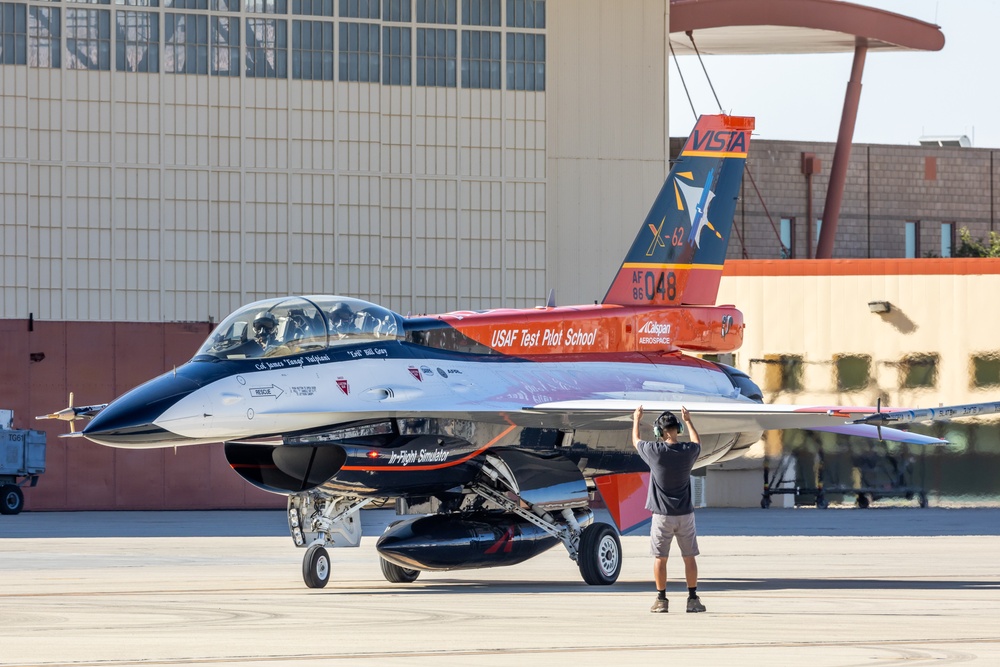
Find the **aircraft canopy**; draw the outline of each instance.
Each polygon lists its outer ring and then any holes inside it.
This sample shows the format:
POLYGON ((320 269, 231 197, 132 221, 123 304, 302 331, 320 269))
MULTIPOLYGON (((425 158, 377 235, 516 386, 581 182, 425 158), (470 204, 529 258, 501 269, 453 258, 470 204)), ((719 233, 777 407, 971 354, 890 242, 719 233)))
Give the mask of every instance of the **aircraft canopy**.
POLYGON ((383 307, 358 299, 335 296, 294 296, 257 301, 238 310, 225 319, 213 332, 196 354, 225 359, 276 358, 371 340, 400 339, 403 335, 402 317, 383 307))

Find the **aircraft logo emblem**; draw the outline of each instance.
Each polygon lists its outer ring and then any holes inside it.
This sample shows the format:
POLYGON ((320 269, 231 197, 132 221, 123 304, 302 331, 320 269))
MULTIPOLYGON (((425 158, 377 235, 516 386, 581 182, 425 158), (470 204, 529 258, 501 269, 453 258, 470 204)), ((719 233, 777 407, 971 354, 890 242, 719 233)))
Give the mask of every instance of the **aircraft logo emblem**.
POLYGON ((665 215, 658 227, 653 225, 652 223, 648 223, 648 227, 653 233, 653 240, 646 253, 646 256, 649 257, 653 255, 657 247, 666 248, 666 244, 662 237, 662 230, 665 223, 665 215))
POLYGON ((338 377, 336 381, 337 384, 340 389, 345 395, 349 395, 349 385, 347 380, 342 377, 338 377))
MULTIPOLYGON (((702 231, 706 228, 710 229, 718 239, 722 239, 722 235, 709 220, 707 211, 716 194, 711 190, 714 173, 714 169, 708 172, 704 186, 700 188, 675 179, 674 184, 678 210, 686 211, 689 215, 692 232, 689 237, 689 243, 699 248, 702 231), (694 206, 690 205, 692 201, 696 202, 694 206)), ((684 172, 677 175, 693 180, 693 172, 684 172)))
POLYGON ((416 367, 412 366, 408 368, 411 375, 417 380, 422 382, 422 377, 420 369, 416 367))
POLYGON ((722 338, 725 338, 731 329, 733 322, 733 317, 730 315, 723 315, 721 322, 721 334, 722 338))

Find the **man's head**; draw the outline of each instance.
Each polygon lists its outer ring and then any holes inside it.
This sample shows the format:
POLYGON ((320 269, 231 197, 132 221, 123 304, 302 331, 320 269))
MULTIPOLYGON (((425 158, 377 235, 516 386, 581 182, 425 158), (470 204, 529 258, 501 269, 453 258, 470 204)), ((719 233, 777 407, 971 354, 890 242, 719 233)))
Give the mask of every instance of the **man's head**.
POLYGON ((664 411, 656 420, 654 426, 654 434, 659 438, 664 438, 670 435, 676 437, 680 432, 680 423, 675 415, 668 411, 664 411))
POLYGON ((278 323, 276 317, 271 313, 266 311, 257 315, 254 320, 252 326, 256 340, 263 344, 270 341, 274 336, 278 323))
POLYGON ((354 321, 355 314, 349 305, 343 302, 337 302, 331 311, 331 318, 334 329, 342 329, 351 326, 354 321))

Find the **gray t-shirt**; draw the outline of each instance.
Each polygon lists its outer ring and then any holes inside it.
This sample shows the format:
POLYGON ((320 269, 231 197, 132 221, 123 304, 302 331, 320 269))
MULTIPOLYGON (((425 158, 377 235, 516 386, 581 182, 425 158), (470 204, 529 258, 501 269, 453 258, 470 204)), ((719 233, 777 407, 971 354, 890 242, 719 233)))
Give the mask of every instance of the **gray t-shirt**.
POLYGON ((694 511, 691 501, 690 473, 701 451, 700 445, 693 442, 680 442, 672 444, 666 442, 640 441, 637 448, 640 455, 650 468, 650 480, 646 505, 646 509, 656 514, 677 516, 689 514, 694 511))

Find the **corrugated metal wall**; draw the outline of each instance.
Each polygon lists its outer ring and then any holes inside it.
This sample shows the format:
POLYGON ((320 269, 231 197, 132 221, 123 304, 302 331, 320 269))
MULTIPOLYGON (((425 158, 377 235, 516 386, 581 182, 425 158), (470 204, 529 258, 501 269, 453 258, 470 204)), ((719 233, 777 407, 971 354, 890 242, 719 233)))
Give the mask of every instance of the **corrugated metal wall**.
POLYGON ((77 405, 103 403, 189 359, 210 331, 207 324, 35 322, 31 332, 27 320, 0 320, 0 370, 0 406, 15 410, 14 427, 47 431, 47 469, 36 488, 25 488, 26 510, 190 509, 283 507, 285 498, 257 490, 238 477, 227 465, 220 445, 182 447, 177 449, 134 451, 111 449, 77 438, 58 438, 69 429, 65 423, 35 421, 32 417, 65 407, 69 391, 74 391, 77 405))

